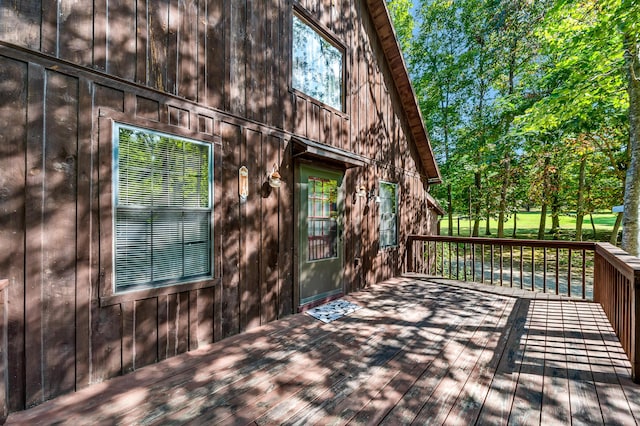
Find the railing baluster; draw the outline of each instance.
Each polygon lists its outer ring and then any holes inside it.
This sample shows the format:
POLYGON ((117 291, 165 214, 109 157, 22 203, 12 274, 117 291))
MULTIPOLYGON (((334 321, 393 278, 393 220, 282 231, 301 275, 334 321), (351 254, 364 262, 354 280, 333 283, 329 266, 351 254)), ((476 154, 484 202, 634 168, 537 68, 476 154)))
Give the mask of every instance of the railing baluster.
POLYGON ((483 283, 484 283, 484 244, 481 244, 481 278, 480 282, 483 283))
POLYGON ((455 245, 456 259, 456 280, 458 280, 460 279, 459 274, 459 264, 460 266, 459 259, 459 243, 456 243, 455 245))
POLYGON ((520 282, 520 289, 523 289, 523 272, 524 274, 523 267, 523 255, 524 257, 523 251, 523 247, 521 244, 520 249, 520 260, 519 264, 520 282))
POLYGON ((560 249, 556 247, 556 294, 559 294, 560 288, 560 249))
POLYGON ((531 263, 532 278, 531 289, 533 291, 535 291, 535 247, 532 246, 531 249, 532 258, 531 263))
POLYGON ((466 283, 467 279, 467 242, 463 243, 463 272, 464 280, 466 283))
POLYGON ((509 246, 510 250, 510 286, 512 289, 513 285, 513 246, 511 245, 509 246))
POLYGON ((568 293, 568 297, 571 297, 571 279, 572 259, 572 250, 568 248, 568 270, 567 277, 568 293))
POLYGON ((444 251, 444 242, 442 242, 441 247, 441 276, 443 277, 445 276, 444 251))
POLYGON ((547 250, 545 246, 543 249, 543 293, 547 293, 547 274, 546 276, 547 268, 547 250))
POLYGON ((500 286, 503 286, 503 247, 501 244, 499 247, 499 252, 500 258, 499 262, 500 274, 500 286))
POLYGON ((476 247, 475 243, 472 242, 471 245, 471 269, 472 277, 471 281, 475 281, 475 255, 476 247))
POLYGON ((494 246, 492 243, 490 246, 490 254, 491 258, 490 263, 490 281, 491 285, 494 285, 494 246))
POLYGON ((582 299, 586 299, 586 251, 582 249, 582 299))
POLYGON ((451 242, 448 242, 448 270, 449 268, 448 278, 451 279, 452 277, 452 253, 451 242))

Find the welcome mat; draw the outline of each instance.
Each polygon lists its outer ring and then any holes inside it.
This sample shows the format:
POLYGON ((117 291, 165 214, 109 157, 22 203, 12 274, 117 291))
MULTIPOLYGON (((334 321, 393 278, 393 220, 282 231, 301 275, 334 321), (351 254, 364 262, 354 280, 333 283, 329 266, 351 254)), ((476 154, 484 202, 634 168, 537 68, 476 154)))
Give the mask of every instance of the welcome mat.
POLYGON ((329 303, 305 311, 307 314, 325 323, 329 323, 334 320, 351 313, 361 308, 359 305, 343 300, 336 300, 329 303))

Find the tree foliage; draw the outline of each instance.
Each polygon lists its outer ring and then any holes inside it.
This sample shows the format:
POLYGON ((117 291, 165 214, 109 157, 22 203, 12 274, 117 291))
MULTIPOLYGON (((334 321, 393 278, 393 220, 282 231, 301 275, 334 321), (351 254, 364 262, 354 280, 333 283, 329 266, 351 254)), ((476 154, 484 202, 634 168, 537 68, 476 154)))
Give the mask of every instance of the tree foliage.
MULTIPOLYGON (((631 161, 634 152, 640 158, 636 134, 640 129, 640 50, 638 6, 630 0, 458 0, 454 1, 418 0, 411 6, 407 0, 390 0, 390 10, 403 10, 403 45, 419 100, 446 183, 434 191, 437 198, 446 206, 450 184, 452 211, 476 219, 498 217, 498 234, 505 234, 501 223, 515 212, 524 208, 546 209, 552 216, 552 224, 540 223, 540 237, 560 238, 557 216, 568 213, 577 215, 575 238, 582 239, 582 217, 596 210, 606 210, 623 202, 625 175, 627 183, 627 195, 635 189, 635 204, 629 204, 630 211, 640 212, 640 186, 629 189, 629 182, 640 182, 640 168, 631 161), (637 90, 636 113, 633 107, 633 88, 637 90), (414 14, 408 26, 407 10, 414 14)), ((634 221, 626 219, 624 231, 629 231, 634 221)), ((475 225, 474 235, 483 232, 475 225)))

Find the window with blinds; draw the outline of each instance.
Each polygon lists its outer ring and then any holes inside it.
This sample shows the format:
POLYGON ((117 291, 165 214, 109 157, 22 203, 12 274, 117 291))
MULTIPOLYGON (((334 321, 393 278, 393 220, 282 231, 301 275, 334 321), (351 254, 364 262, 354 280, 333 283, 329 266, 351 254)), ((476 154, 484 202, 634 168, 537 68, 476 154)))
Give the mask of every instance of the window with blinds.
POLYGON ((379 238, 380 248, 382 248, 397 246, 398 242, 397 221, 398 206, 397 191, 398 185, 396 184, 381 181, 379 191, 380 202, 379 209, 380 215, 379 238))
POLYGON ((212 276, 211 244, 212 238, 211 223, 212 201, 212 166, 211 145, 116 123, 114 127, 113 155, 114 205, 114 267, 116 292, 160 286, 212 276))

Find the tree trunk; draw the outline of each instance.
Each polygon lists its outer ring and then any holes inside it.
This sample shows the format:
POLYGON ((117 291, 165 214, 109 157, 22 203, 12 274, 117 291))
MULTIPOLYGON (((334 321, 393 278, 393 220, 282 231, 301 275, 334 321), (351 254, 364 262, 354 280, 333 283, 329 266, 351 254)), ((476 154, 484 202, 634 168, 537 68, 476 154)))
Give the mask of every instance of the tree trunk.
POLYGON ((510 183, 509 174, 510 176, 510 155, 507 153, 504 160, 504 174, 502 182, 501 189, 499 205, 497 233, 497 238, 504 238, 504 228, 505 214, 507 207, 507 196, 510 183))
POLYGON ((578 198, 577 202, 576 233, 575 241, 582 241, 582 228, 584 216, 584 195, 585 185, 586 157, 583 156, 581 160, 580 167, 579 175, 578 198))
POLYGON ((481 206, 480 199, 482 186, 481 185, 481 176, 480 172, 475 172, 474 175, 476 199, 475 208, 474 223, 472 236, 477 237, 479 236, 480 219, 481 211, 481 206))
POLYGON ((551 232, 554 240, 558 240, 560 232, 559 216, 560 212, 560 204, 559 187, 560 179, 559 170, 555 170, 557 171, 550 176, 551 182, 551 186, 553 189, 551 196, 551 211, 552 221, 551 232))
POLYGON ((629 151, 631 155, 631 159, 626 175, 623 218, 622 223, 623 228, 622 249, 635 256, 640 255, 640 146, 639 142, 640 122, 640 80, 640 65, 637 60, 638 54, 638 43, 629 29, 624 38, 625 50, 625 62, 627 69, 629 83, 628 87, 629 105, 629 151))
POLYGON ((593 241, 597 241, 597 233, 595 225, 592 214, 591 212, 589 215, 590 216, 590 220, 593 232, 593 241))
POLYGON ((546 202, 543 202, 541 208, 541 213, 537 239, 542 240, 544 239, 544 237, 546 226, 546 222, 547 206, 546 202))
POLYGON ((512 238, 516 238, 517 232, 517 214, 518 213, 514 212, 513 219, 514 220, 513 225, 513 229, 512 238))
POLYGON ((610 239, 610 243, 617 246, 619 229, 622 222, 623 214, 622 212, 621 212, 617 214, 617 215, 610 239))

